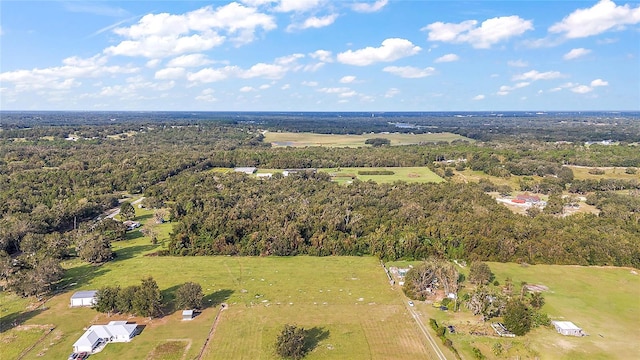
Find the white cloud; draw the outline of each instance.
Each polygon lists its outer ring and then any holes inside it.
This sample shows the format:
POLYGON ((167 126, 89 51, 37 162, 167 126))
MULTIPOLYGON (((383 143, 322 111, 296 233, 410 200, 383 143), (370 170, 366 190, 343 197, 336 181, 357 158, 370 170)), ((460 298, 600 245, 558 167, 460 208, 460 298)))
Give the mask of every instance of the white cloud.
POLYGON ((476 100, 476 101, 485 99, 485 95, 479 94, 481 95, 478 95, 472 98, 472 100, 476 100))
POLYGON ((240 2, 241 2, 248 5, 253 7, 257 7, 263 5, 270 4, 276 1, 274 0, 240 0, 240 2))
POLYGON ((334 23, 338 16, 338 14, 332 14, 323 17, 319 17, 313 16, 307 19, 301 24, 292 24, 287 27, 287 31, 292 31, 297 29, 320 28, 328 26, 334 23))
POLYGON ((437 63, 450 62, 454 62, 459 60, 459 56, 451 53, 452 54, 447 54, 440 57, 434 60, 436 61, 433 62, 437 63))
POLYGON ((154 78, 160 80, 173 80, 183 78, 185 74, 185 69, 181 67, 170 67, 157 71, 155 74, 154 78))
POLYGON ((519 59, 519 60, 508 61, 507 64, 508 66, 515 67, 527 67, 529 63, 523 60, 519 59))
POLYGON ((355 12, 367 13, 376 12, 380 10, 386 6, 388 2, 388 0, 379 0, 374 3, 356 3, 352 5, 351 6, 352 10, 357 11, 355 12))
POLYGON ((400 67, 396 66, 388 66, 383 69, 383 71, 405 78, 421 78, 429 76, 435 74, 435 69, 432 67, 428 67, 423 69, 415 67, 409 66, 400 67))
POLYGON ((279 65, 286 66, 292 66, 297 67, 297 60, 306 57, 304 56, 306 55, 298 53, 280 57, 275 60, 275 63, 279 65))
POLYGON ((308 11, 315 8, 324 3, 324 0, 281 0, 279 4, 275 10, 282 12, 303 12, 308 11))
POLYGON ((317 62, 319 63, 312 64, 308 64, 303 67, 303 71, 308 72, 314 72, 318 70, 324 66, 326 64, 322 62, 317 62))
POLYGON ((188 73, 186 78, 190 81, 195 82, 208 83, 220 81, 224 80, 232 76, 241 70, 236 66, 227 66, 225 67, 216 69, 210 68, 205 68, 198 71, 194 73, 188 73))
POLYGON ((240 92, 249 92, 256 91, 256 89, 250 86, 245 86, 239 89, 240 92))
POLYGON ((284 90, 286 90, 290 89, 291 85, 290 87, 290 84, 285 84, 279 89, 284 90))
POLYGON ((428 30, 428 40, 455 43, 469 43, 475 48, 488 48, 497 43, 507 40, 512 37, 520 35, 529 30, 533 29, 532 21, 515 16, 511 16, 499 17, 488 19, 481 23, 478 28, 478 21, 474 20, 469 20, 458 23, 449 23, 437 22, 426 26, 421 30, 428 30))
POLYGON ((499 95, 506 95, 510 93, 511 91, 529 86, 531 84, 528 82, 519 82, 512 86, 504 85, 500 87, 498 92, 496 93, 499 95))
POLYGON ((350 91, 346 91, 339 94, 339 96, 344 98, 356 96, 357 94, 358 93, 352 90, 350 91))
POLYGON ((364 66, 379 62, 390 62, 409 56, 417 54, 422 49, 419 47, 412 44, 409 40, 398 38, 388 38, 382 42, 381 46, 376 48, 372 47, 368 47, 354 51, 350 50, 337 55, 337 60, 342 63, 351 65, 364 66))
POLYGON ((583 94, 591 92, 593 90, 591 87, 584 85, 578 85, 578 86, 571 88, 571 91, 576 93, 583 94))
POLYGON ((78 79, 83 78, 95 78, 107 75, 126 74, 130 74, 138 72, 139 68, 128 66, 107 66, 107 57, 96 55, 90 58, 80 58, 75 56, 64 59, 62 66, 28 70, 19 70, 0 73, 0 83, 14 83, 16 91, 20 91, 44 89, 67 89, 81 85, 78 79))
POLYGON ((260 77, 270 79, 279 79, 283 77, 287 72, 287 68, 281 65, 271 64, 259 63, 254 65, 250 68, 245 71, 239 73, 239 78, 249 78, 260 77))
POLYGON ((387 90, 384 96, 386 98, 392 98, 396 96, 396 95, 400 93, 400 90, 396 88, 391 88, 387 90))
POLYGON ((151 58, 159 58, 178 55, 191 52, 195 53, 207 50, 220 45, 229 39, 240 45, 254 40, 256 31, 260 29, 267 31, 275 29, 276 25, 274 18, 270 15, 259 13, 254 9, 234 2, 214 9, 211 5, 180 15, 176 15, 165 13, 144 15, 136 24, 129 27, 116 27, 113 32, 127 39, 116 45, 107 48, 103 51, 108 55, 141 56, 151 58))
POLYGON ((566 60, 570 60, 578 58, 588 54, 592 51, 591 50, 583 48, 574 48, 567 53, 563 55, 563 59, 566 60))
POLYGON ((154 68, 158 66, 161 62, 161 60, 159 59, 153 59, 146 62, 145 66, 149 68, 154 68))
POLYGON ((190 55, 185 55, 174 58, 168 62, 167 67, 197 67, 210 64, 214 61, 209 60, 204 54, 188 54, 190 55))
POLYGON ((347 76, 343 76, 339 81, 341 83, 351 83, 355 81, 357 77, 350 75, 347 76))
POLYGON ((342 93, 348 92, 352 90, 351 89, 347 87, 333 87, 329 88, 321 88, 317 90, 317 91, 329 94, 342 93))
POLYGON ((305 86, 314 87, 318 86, 319 85, 318 82, 314 81, 303 81, 301 84, 305 86))
POLYGON ((592 81, 590 85, 592 86, 590 87, 595 87, 608 86, 609 84, 608 82, 601 79, 596 79, 592 81))
POLYGON ((520 80, 529 80, 533 81, 540 80, 547 80, 559 78, 565 76, 557 71, 539 72, 536 70, 532 70, 522 74, 515 75, 511 78, 515 81, 520 80))
POLYGON ((600 34, 609 30, 620 30, 624 29, 625 25, 631 25, 640 23, 640 6, 633 8, 628 4, 619 6, 610 0, 602 0, 590 8, 576 10, 561 21, 553 25, 549 28, 549 32, 554 33, 562 33, 567 38, 581 38, 600 34))
POLYGON ((264 84, 260 86, 259 87, 260 90, 265 90, 270 88, 272 86, 268 84, 264 84))
POLYGON ((212 89, 204 89, 201 93, 201 94, 195 97, 196 100, 208 102, 214 102, 218 100, 218 99, 214 97, 214 90, 212 89))
POLYGON ((333 62, 332 53, 331 51, 323 50, 318 50, 308 55, 312 58, 324 62, 333 62))

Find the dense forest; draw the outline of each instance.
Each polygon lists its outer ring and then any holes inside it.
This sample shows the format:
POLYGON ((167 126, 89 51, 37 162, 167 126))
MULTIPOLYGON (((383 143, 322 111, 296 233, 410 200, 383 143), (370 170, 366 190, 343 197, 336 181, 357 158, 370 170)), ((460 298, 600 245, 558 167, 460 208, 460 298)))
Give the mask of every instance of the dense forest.
POLYGON ((535 123, 531 117, 479 119, 501 125, 484 130, 474 118, 421 117, 416 115, 374 121, 362 115, 348 120, 319 121, 328 114, 306 117, 293 114, 282 115, 226 114, 218 120, 207 119, 202 112, 178 117, 172 113, 3 113, 0 141, 0 274, 11 286, 33 278, 43 287, 18 290, 26 295, 37 293, 60 277, 61 270, 51 264, 75 253, 66 248, 86 249, 88 243, 103 247, 122 236, 112 236, 115 225, 99 225, 96 221, 105 210, 115 208, 124 194, 146 195, 148 204, 168 204, 175 227, 167 248, 159 253, 169 255, 343 255, 371 254, 384 259, 439 257, 538 263, 633 266, 640 267, 640 186, 635 179, 576 180, 568 165, 625 167, 630 174, 640 166, 640 152, 635 142, 639 134, 637 118, 623 117, 605 121, 598 136, 585 130, 597 117, 563 119, 555 115, 535 123), (358 148, 273 148, 264 141, 264 129, 309 131, 314 122, 320 131, 339 133, 349 130, 363 132, 396 130, 415 132, 445 128, 478 140, 433 143, 407 146, 370 146, 358 148), (255 166, 274 169, 311 168, 428 166, 449 181, 439 184, 353 182, 347 186, 332 182, 326 173, 305 172, 287 177, 276 175, 267 181, 236 173, 224 174, 210 169, 255 166), (562 191, 582 195, 600 212, 563 217, 550 210, 518 216, 499 204, 484 192, 528 190, 558 198, 562 191), (458 171, 467 168, 500 178, 520 177, 519 189, 501 188, 486 181, 461 183, 450 180, 453 168, 458 171), (621 140, 612 144, 583 144, 584 140, 621 140), (412 129, 397 128, 397 123, 417 124, 412 129), (558 140, 565 134, 578 141, 558 140), (465 160, 447 164, 445 160, 465 160))

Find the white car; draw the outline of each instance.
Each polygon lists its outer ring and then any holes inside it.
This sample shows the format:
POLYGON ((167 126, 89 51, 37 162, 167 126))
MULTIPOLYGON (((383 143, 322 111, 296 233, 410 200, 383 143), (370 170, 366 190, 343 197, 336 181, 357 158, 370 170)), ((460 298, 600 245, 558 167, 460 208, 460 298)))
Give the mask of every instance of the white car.
POLYGON ((414 302, 412 301, 408 301, 409 306, 413 307, 414 306, 414 302))

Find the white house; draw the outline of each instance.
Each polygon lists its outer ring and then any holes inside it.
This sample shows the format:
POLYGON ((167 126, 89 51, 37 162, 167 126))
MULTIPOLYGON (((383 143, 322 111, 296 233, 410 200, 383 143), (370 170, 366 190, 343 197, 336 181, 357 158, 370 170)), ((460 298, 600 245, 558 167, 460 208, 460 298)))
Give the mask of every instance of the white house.
POLYGON ((96 304, 97 300, 96 296, 97 290, 91 290, 87 291, 79 291, 73 294, 70 300, 70 307, 77 307, 92 306, 96 304))
POLYGON ((137 333, 137 324, 129 324, 125 321, 112 321, 105 325, 94 325, 88 328, 85 332, 73 345, 73 352, 87 352, 91 353, 102 344, 106 344, 110 342, 129 342, 137 333))
POLYGON ((573 323, 569 321, 551 321, 558 333, 567 336, 586 336, 582 329, 578 327, 573 323))

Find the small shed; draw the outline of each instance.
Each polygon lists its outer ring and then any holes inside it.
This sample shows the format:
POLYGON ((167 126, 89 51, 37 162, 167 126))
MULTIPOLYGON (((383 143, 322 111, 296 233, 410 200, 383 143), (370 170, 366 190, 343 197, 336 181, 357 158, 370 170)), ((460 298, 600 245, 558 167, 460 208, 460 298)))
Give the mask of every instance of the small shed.
POLYGON ((194 310, 183 310, 182 315, 182 320, 184 321, 188 321, 193 319, 195 315, 194 312, 194 310))
POLYGON ((79 291, 73 294, 70 300, 70 307, 81 307, 92 306, 96 304, 97 300, 96 293, 97 295, 97 290, 90 290, 86 291, 79 291))
POLYGON ((570 321, 551 321, 558 333, 567 336, 584 336, 586 335, 581 328, 577 327, 575 324, 570 321))

